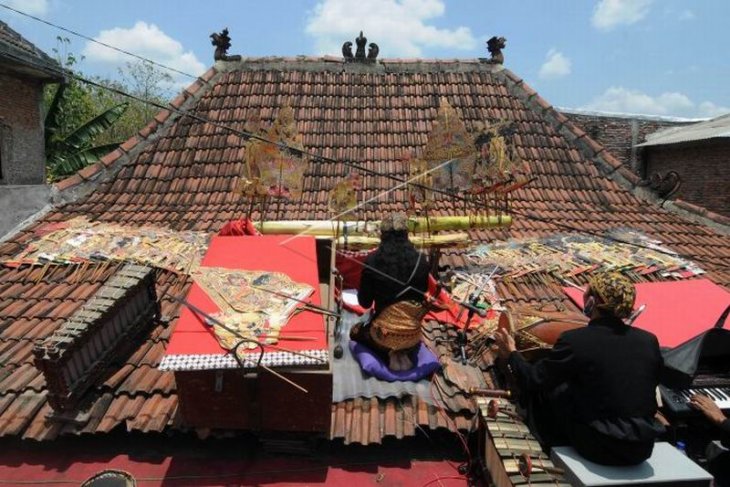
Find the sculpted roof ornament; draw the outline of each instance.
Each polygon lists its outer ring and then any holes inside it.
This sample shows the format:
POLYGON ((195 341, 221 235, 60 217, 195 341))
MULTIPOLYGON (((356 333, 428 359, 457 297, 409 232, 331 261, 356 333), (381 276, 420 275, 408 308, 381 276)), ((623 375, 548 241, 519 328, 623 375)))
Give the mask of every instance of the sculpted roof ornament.
POLYGON ((505 49, 506 45, 506 38, 494 36, 487 41, 487 48, 490 53, 491 57, 487 62, 494 64, 500 64, 500 65, 504 63, 504 56, 501 49, 505 49))
POLYGON ((219 33, 214 33, 209 36, 212 40, 212 45, 216 47, 214 54, 214 61, 241 61, 241 55, 228 55, 227 51, 231 46, 231 41, 228 30, 229 29, 225 28, 219 33))
POLYGON ((352 49, 353 43, 348 41, 343 44, 342 49, 342 53, 345 60, 347 62, 374 63, 376 60, 379 53, 379 49, 378 45, 374 43, 370 43, 368 48, 367 55, 365 48, 367 44, 367 39, 361 31, 359 36, 355 40, 357 47, 355 54, 353 55, 352 49))

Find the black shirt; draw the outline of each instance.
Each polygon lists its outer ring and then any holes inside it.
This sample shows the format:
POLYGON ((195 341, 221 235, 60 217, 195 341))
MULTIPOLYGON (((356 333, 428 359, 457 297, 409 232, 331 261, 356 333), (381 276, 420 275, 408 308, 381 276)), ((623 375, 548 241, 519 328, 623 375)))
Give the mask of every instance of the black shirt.
POLYGON ((652 419, 657 410, 656 391, 663 362, 658 342, 653 334, 624 324, 617 318, 603 317, 591 321, 587 327, 566 331, 561 335, 548 357, 533 365, 526 362, 518 352, 509 356, 509 364, 517 376, 521 386, 529 391, 549 391, 566 382, 571 392, 572 402, 570 414, 572 421, 588 425, 602 433, 621 440, 643 441, 656 434, 651 428, 652 419))
POLYGON ((403 279, 394 278, 386 269, 379 269, 375 262, 374 255, 370 255, 365 261, 365 265, 362 273, 360 287, 358 293, 358 300, 361 306, 368 308, 375 302, 375 314, 379 313, 390 304, 401 301, 409 300, 422 301, 428 289, 428 279, 430 268, 427 258, 421 254, 414 266, 410 275, 403 279), (410 285, 411 289, 407 290, 410 285))

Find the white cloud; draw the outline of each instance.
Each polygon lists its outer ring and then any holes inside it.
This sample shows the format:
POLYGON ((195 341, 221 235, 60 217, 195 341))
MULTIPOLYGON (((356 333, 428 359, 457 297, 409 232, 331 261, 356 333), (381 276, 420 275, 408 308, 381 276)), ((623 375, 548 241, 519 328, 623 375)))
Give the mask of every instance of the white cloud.
POLYGON ((648 13, 653 0, 600 0, 596 6, 592 18, 592 22, 593 26, 601 30, 610 30, 619 25, 627 25, 635 23, 644 18, 648 13))
POLYGON ((699 104, 698 111, 699 116, 712 118, 730 113, 730 107, 719 106, 709 101, 706 101, 699 104))
POLYGON ((572 61, 561 52, 553 48, 548 51, 546 56, 546 60, 541 67, 539 73, 539 77, 545 79, 551 79, 563 77, 568 75, 571 73, 572 61))
POLYGON ((354 40, 362 29, 369 42, 376 42, 380 48, 380 57, 421 57, 423 49, 431 47, 461 49, 473 49, 478 43, 469 28, 462 26, 451 29, 440 29, 432 25, 428 25, 427 21, 442 16, 445 11, 444 0, 372 0, 365 2, 354 2, 347 0, 321 0, 310 13, 305 32, 315 38, 317 51, 322 54, 340 55, 342 43, 354 40))
POLYGON ((588 110, 654 115, 663 115, 693 117, 713 117, 725 113, 730 112, 730 108, 718 106, 711 102, 707 101, 697 104, 684 94, 676 92, 667 92, 656 96, 652 96, 637 90, 632 90, 621 87, 610 87, 603 93, 581 108, 588 110))
POLYGON ((8 5, 8 6, 29 14, 38 16, 42 16, 46 15, 49 9, 49 4, 48 0, 5 0, 4 3, 8 5))
MULTIPOLYGON (((182 44, 166 34, 154 24, 149 24, 143 21, 137 21, 132 28, 117 27, 107 30, 103 30, 95 38, 96 40, 152 60, 156 62, 196 76, 202 74, 207 66, 200 62, 192 51, 185 51, 182 44)), ((82 54, 90 61, 100 62, 120 66, 127 62, 132 62, 136 60, 127 55, 92 42, 87 42, 82 54)), ((181 75, 165 70, 176 80, 189 84, 189 78, 181 79, 181 75)))

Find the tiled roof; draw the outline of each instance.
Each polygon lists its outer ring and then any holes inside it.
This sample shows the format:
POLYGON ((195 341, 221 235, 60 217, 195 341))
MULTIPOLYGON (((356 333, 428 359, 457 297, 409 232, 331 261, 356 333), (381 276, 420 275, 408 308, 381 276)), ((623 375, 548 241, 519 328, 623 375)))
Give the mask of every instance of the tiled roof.
MULTIPOLYGON (((158 322, 132 355, 110 367, 107 375, 99 380, 93 391, 88 395, 92 403, 89 422, 82 425, 49 421, 46 417, 51 410, 46 398, 47 390, 43 374, 33 363, 32 346, 57 330, 117 269, 117 265, 105 268, 80 266, 62 267, 54 266, 47 269, 41 267, 18 269, 0 267, 0 365, 0 436, 13 435, 38 440, 51 439, 62 433, 83 433, 106 432, 121 424, 129 430, 159 431, 175 423, 177 408, 174 379, 171 374, 157 369, 172 330, 167 318, 176 312, 169 299, 162 299, 162 321, 158 322)), ((174 274, 162 272, 158 281, 158 291, 162 292, 170 286, 185 285, 185 280, 181 281, 174 274)))
POLYGON ((12 29, 4 22, 0 21, 0 57, 4 57, 8 54, 13 62, 19 62, 33 68, 34 71, 39 70, 46 75, 43 77, 59 78, 58 71, 59 67, 58 63, 52 58, 18 33, 12 29))
MULTIPOLYGON (((224 127, 243 131, 255 117, 268 126, 284 104, 290 105, 307 151, 329 158, 346 160, 383 173, 405 177, 408 171, 404 160, 408 152, 420 155, 443 97, 453 106, 470 130, 480 121, 514 120, 516 149, 537 179, 512 194, 510 201, 516 222, 508 229, 472 231, 475 241, 537 236, 566 231, 566 225, 597 233, 612 227, 631 227, 662 242, 666 246, 697 261, 716 283, 730 285, 730 238, 727 234, 729 221, 674 202, 669 210, 639 198, 638 178, 603 148, 566 119, 510 71, 476 60, 385 60, 374 65, 346 64, 330 58, 262 58, 217 64, 177 98, 142 131, 102 161, 57 184, 53 193, 59 207, 35 224, 80 216, 129 225, 152 224, 175 228, 216 232, 228 221, 244 216, 248 206, 236 192, 239 175, 243 174, 245 139, 224 127), (187 110, 197 119, 180 115, 187 110)), ((179 422, 173 375, 155 369, 173 327, 178 308, 164 299, 162 314, 174 321, 158 323, 151 336, 125 364, 109 371, 109 378, 98 386, 90 422, 82 427, 44 423, 47 407, 42 379, 30 366, 31 341, 51 333, 101 282, 94 268, 80 268, 70 281, 64 278, 65 269, 53 269, 38 281, 40 269, 0 269, 0 352, 2 360, 0 391, 0 433, 46 439, 65 432, 105 432, 118 425, 131 429, 158 431, 179 422)), ((360 399, 333 405, 332 435, 354 443, 374 443, 388 435, 409 436, 419 427, 449 426, 434 408, 416 401, 377 401, 360 399)), ((328 219, 327 191, 350 170, 344 163, 311 161, 305 176, 303 200, 283 204, 278 219, 328 219)), ((551 277, 526 276, 499 285, 507 304, 528 304, 549 310, 572 307, 551 277)), ((374 219, 384 211, 405 206, 406 192, 396 188, 370 204, 357 216, 374 219)), ((379 195, 398 183, 386 177, 364 174, 364 199, 379 195)), ((0 257, 13 256, 30 240, 33 225, 0 246, 0 257)), ((162 272, 157 294, 172 284, 184 293, 188 280, 162 272)), ((462 212, 461 205, 440 198, 433 213, 454 214, 462 212)), ((455 428, 468 428, 473 411, 461 411, 455 428)), ((460 254, 451 252, 444 260, 456 264, 465 263, 460 254)), ((455 394, 454 402, 467 401, 455 394)))

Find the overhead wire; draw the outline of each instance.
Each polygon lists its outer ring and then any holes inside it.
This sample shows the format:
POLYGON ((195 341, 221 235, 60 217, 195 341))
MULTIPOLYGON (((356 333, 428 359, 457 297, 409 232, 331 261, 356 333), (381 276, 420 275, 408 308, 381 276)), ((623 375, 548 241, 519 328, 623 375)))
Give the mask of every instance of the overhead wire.
MULTIPOLYGON (((374 176, 382 177, 402 184, 420 188, 469 204, 474 202, 470 199, 462 196, 456 192, 432 187, 385 172, 380 172, 349 160, 332 158, 294 147, 282 142, 271 140, 261 135, 245 131, 175 107, 169 104, 167 105, 129 93, 116 87, 106 85, 79 75, 70 70, 61 68, 55 68, 30 62, 11 53, 0 49, 0 53, 6 56, 28 64, 34 65, 40 69, 50 70, 60 75, 70 77, 78 81, 154 107, 162 110, 166 110, 183 117, 187 117, 200 122, 210 124, 215 127, 229 132, 240 137, 244 140, 256 140, 260 142, 276 146, 283 150, 309 157, 314 161, 319 161, 334 164, 342 164, 352 169, 374 176)), ((702 262, 717 268, 730 268, 730 264, 722 264, 696 256, 683 254, 676 252, 642 244, 610 235, 524 213, 511 207, 510 211, 516 214, 520 214, 534 220, 544 222, 571 231, 600 237, 610 241, 626 245, 650 250, 666 255, 685 258, 698 262, 702 262)), ((17 10, 0 3, 0 5, 14 11, 17 10)), ((148 59, 130 53, 130 55, 146 60, 148 59)), ((38 20, 55 26, 56 25, 39 19, 38 20)), ((127 54, 124 50, 116 49, 127 54)))
POLYGON ((198 77, 193 75, 142 56, 104 42, 73 30, 43 19, 13 7, 4 3, 0 2, 1 7, 18 14, 76 36, 118 52, 135 58, 142 61, 193 79, 198 77))

